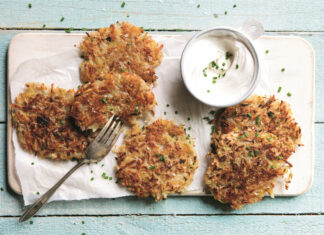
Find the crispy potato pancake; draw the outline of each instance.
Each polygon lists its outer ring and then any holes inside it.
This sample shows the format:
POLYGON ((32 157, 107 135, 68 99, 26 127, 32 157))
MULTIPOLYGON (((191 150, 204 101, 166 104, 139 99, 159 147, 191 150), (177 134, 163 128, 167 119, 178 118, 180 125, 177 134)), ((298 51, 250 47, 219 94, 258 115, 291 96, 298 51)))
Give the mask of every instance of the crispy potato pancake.
POLYGON ((135 193, 139 197, 146 197, 150 196, 154 197, 156 201, 167 198, 168 194, 175 193, 183 193, 188 185, 193 181, 193 176, 198 166, 197 154, 195 153, 193 140, 185 132, 182 125, 179 126, 170 121, 160 119, 145 127, 140 127, 136 125, 127 133, 123 144, 119 149, 117 153, 117 160, 116 175, 119 182, 129 190, 135 193))
POLYGON ((81 80, 84 82, 92 82, 102 78, 106 73, 117 72, 125 72, 134 73, 138 75, 142 78, 149 84, 153 83, 157 78, 153 69, 161 63, 163 55, 161 51, 163 45, 158 44, 149 36, 145 33, 143 29, 126 22, 121 23, 117 22, 116 25, 112 24, 107 28, 101 28, 91 33, 84 37, 84 41, 80 45, 80 49, 84 59, 80 66, 81 74, 81 80))
POLYGON ((76 92, 74 101, 71 108, 71 114, 78 126, 84 131, 91 129, 94 132, 103 127, 113 113, 118 116, 126 122, 133 123, 137 118, 144 117, 150 114, 154 114, 154 110, 156 103, 154 95, 149 86, 137 75, 128 73, 115 73, 113 74, 106 74, 103 80, 98 80, 84 85, 76 92))
POLYGON ((288 188, 292 175, 290 169, 293 166, 288 162, 288 158, 295 152, 296 145, 301 145, 301 129, 292 117, 292 113, 289 105, 283 101, 277 100, 273 96, 269 98, 255 95, 240 104, 227 108, 218 118, 214 120, 215 127, 215 131, 212 136, 211 145, 211 150, 208 154, 209 160, 209 164, 205 176, 205 183, 215 199, 221 202, 230 204, 233 209, 241 209, 244 205, 260 201, 267 194, 273 197, 273 190, 276 181, 279 177, 283 177, 286 181, 286 188, 288 188))
POLYGON ((18 139, 23 149, 42 158, 48 158, 57 160, 80 159, 85 157, 84 152, 88 144, 87 138, 71 124, 69 116, 70 106, 74 98, 74 90, 67 90, 59 88, 47 87, 43 84, 35 83, 26 83, 26 90, 15 99, 15 103, 11 105, 13 124, 17 131, 18 139))

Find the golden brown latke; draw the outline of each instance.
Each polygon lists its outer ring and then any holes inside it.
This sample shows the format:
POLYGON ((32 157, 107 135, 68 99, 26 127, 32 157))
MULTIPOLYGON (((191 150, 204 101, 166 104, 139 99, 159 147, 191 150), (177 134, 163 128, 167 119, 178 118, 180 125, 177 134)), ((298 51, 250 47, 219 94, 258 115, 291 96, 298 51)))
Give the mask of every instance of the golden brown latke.
POLYGON ((102 78, 106 73, 117 72, 127 72, 137 74, 149 84, 153 83, 157 78, 153 69, 161 63, 163 55, 161 51, 163 45, 158 44, 149 36, 145 33, 143 29, 126 22, 121 23, 117 22, 116 25, 112 24, 109 28, 101 28, 91 33, 84 37, 84 41, 79 45, 84 59, 80 66, 81 72, 81 80, 84 82, 91 82, 102 78))
POLYGON ((132 128, 127 134, 122 145, 117 152, 117 160, 116 175, 119 182, 129 190, 135 193, 139 197, 147 197, 151 195, 157 201, 167 198, 168 194, 175 193, 183 193, 188 185, 193 181, 193 176, 198 166, 197 154, 195 153, 193 140, 185 132, 182 125, 179 126, 170 121, 160 119, 145 127, 142 128, 137 125, 132 128))
POLYGON ((71 108, 71 116, 75 119, 76 123, 83 131, 91 129, 94 133, 98 129, 102 128, 108 120, 113 113, 122 119, 127 122, 133 123, 135 119, 145 116, 150 113, 154 114, 154 110, 156 102, 154 95, 149 86, 138 76, 134 74, 124 73, 120 74, 116 73, 114 74, 106 74, 103 80, 98 80, 84 85, 76 92, 74 101, 71 108))
POLYGON ((205 182, 215 199, 225 203, 229 203, 233 209, 241 209, 244 205, 256 202, 261 200, 266 193, 273 197, 273 189, 278 178, 282 177, 286 179, 286 189, 292 176, 289 169, 293 166, 288 162, 288 158, 295 152, 295 145, 301 145, 301 129, 292 117, 292 113, 288 104, 280 100, 276 100, 273 96, 269 98, 255 95, 240 104, 225 109, 218 119, 214 121, 216 130, 213 134, 211 142, 211 150, 208 154, 209 160, 209 164, 205 176, 205 182))
POLYGON ((74 91, 59 88, 47 87, 43 84, 33 83, 27 83, 25 91, 15 98, 15 103, 11 105, 13 124, 17 131, 18 139, 23 149, 29 152, 37 155, 42 158, 48 158, 58 160, 66 160, 74 158, 79 159, 84 158, 84 152, 88 144, 87 138, 74 127, 71 123, 68 115, 70 111, 70 105, 74 98, 74 91))

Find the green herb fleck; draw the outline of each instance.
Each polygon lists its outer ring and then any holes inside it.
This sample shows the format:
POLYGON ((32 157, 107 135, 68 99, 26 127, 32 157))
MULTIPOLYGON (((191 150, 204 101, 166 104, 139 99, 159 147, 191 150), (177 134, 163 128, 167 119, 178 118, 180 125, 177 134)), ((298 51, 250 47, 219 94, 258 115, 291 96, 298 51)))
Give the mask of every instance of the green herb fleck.
POLYGON ((259 125, 260 123, 260 116, 258 115, 256 120, 256 124, 259 125))
POLYGON ((273 138, 271 137, 267 137, 268 140, 271 140, 273 138))
POLYGON ((250 147, 248 146, 247 145, 246 150, 250 150, 250 147))
POLYGON ((143 132, 145 129, 144 125, 142 128, 143 132))
POLYGON ((30 2, 28 5, 28 8, 32 8, 32 4, 30 2))
POLYGON ((271 164, 271 169, 275 169, 276 168, 272 165, 271 164))
POLYGON ((258 137, 258 133, 256 131, 255 136, 256 137, 258 137))
POLYGON ((233 8, 236 8, 238 6, 235 4, 234 3, 233 8))
POLYGON ((121 67, 121 69, 120 67, 121 71, 125 72, 125 69, 121 67))
POLYGON ((36 192, 36 195, 40 195, 40 193, 38 192, 36 192))
POLYGON ((191 127, 188 127, 188 130, 191 130, 191 127))
POLYGON ((248 113, 247 116, 251 118, 252 117, 251 113, 248 113))
POLYGON ((107 104, 108 103, 106 98, 102 97, 100 99, 103 103, 107 104))
POLYGON ((81 31, 87 31, 87 29, 85 28, 81 28, 81 31))
POLYGON ((94 177, 91 177, 90 180, 93 181, 94 179, 94 177))
POLYGON ((235 69, 238 69, 239 67, 239 65, 237 63, 235 69))
POLYGON ((110 176, 108 180, 111 181, 112 180, 112 176, 111 178, 110 176))
POLYGON ((216 62, 214 61, 212 61, 211 64, 212 67, 216 67, 216 62))
POLYGON ((93 170, 91 170, 90 172, 92 175, 93 171, 93 170))
POLYGON ((281 86, 280 86, 277 91, 279 94, 281 92, 282 88, 281 86))
POLYGON ((65 125, 65 121, 64 120, 60 120, 60 124, 65 125))
POLYGON ((289 91, 287 94, 288 97, 292 96, 292 95, 289 91))
POLYGON ((210 90, 207 90, 207 93, 210 93, 210 90))
POLYGON ((164 112, 164 116, 165 115, 168 113, 164 112))
POLYGON ((249 156, 253 156, 253 151, 249 151, 249 156))
POLYGON ((160 159, 161 161, 165 162, 166 161, 165 158, 164 154, 163 154, 160 159))
POLYGON ((237 139, 242 139, 243 138, 242 134, 241 136, 238 136, 237 139))
POLYGON ((105 165, 103 164, 100 166, 103 167, 105 165))
POLYGON ((244 136, 247 137, 248 137, 248 133, 246 132, 244 132, 244 136))
POLYGON ((227 11, 225 11, 224 14, 227 15, 227 11))
POLYGON ((281 72, 284 72, 285 70, 285 68, 283 68, 282 67, 281 72))
POLYGON ((226 60, 233 56, 233 54, 229 52, 226 52, 226 60))
POLYGON ((175 114, 178 114, 178 111, 175 111, 175 114))
POLYGON ((282 159, 280 155, 278 156, 278 160, 281 160, 282 159))
POLYGON ((121 8, 124 8, 126 4, 127 3, 123 2, 122 1, 121 8))
POLYGON ((187 121, 190 121, 192 119, 189 117, 188 116, 187 121))
POLYGON ((279 120, 275 123, 279 124, 281 122, 279 120))
POLYGON ((149 167, 150 170, 154 170, 155 168, 155 166, 153 165, 149 167))
POLYGON ((259 152, 258 150, 254 150, 254 155, 257 156, 259 152))
POLYGON ((169 107, 170 105, 171 104, 167 104, 166 107, 169 107))
POLYGON ((200 4, 199 5, 198 3, 197 8, 200 8, 200 4))
POLYGON ((42 27, 45 28, 46 27, 46 23, 45 25, 44 23, 42 27))
POLYGON ((274 118, 274 113, 270 111, 270 112, 267 113, 269 117, 274 118))
POLYGON ((71 31, 75 30, 73 29, 75 28, 71 27, 70 28, 65 30, 66 33, 71 33, 71 31))
POLYGON ((63 17, 61 17, 60 22, 63 22, 65 18, 63 17))
POLYGON ((266 50, 265 53, 268 54, 269 52, 269 50, 266 50))
POLYGON ((2 187, 1 186, 0 191, 4 191, 4 188, 2 187))
POLYGON ((32 220, 28 223, 33 224, 33 221, 32 220))
POLYGON ((83 221, 80 223, 85 224, 85 222, 83 221))
POLYGON ((226 64, 224 61, 222 64, 223 68, 226 64))

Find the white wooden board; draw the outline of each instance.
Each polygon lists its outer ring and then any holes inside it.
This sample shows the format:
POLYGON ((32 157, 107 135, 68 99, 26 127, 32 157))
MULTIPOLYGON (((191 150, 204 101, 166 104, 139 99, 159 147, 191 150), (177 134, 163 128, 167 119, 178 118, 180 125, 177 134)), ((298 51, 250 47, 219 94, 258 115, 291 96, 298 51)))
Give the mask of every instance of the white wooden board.
MULTIPOLYGON (((296 153, 290 158, 293 165, 293 172, 294 176, 288 191, 284 191, 275 194, 278 196, 292 196, 299 195, 305 192, 310 188, 313 178, 313 161, 314 153, 313 149, 314 138, 313 134, 314 102, 314 53, 312 47, 305 40, 295 37, 278 37, 264 36, 257 40, 260 50, 269 50, 269 54, 265 54, 261 56, 263 69, 263 79, 257 92, 261 94, 274 94, 279 98, 284 100, 291 104, 295 118, 302 128, 303 135, 302 139, 304 146, 298 149, 296 153), (277 95, 277 90, 279 86, 283 87, 282 92, 277 95), (288 91, 292 93, 292 97, 286 97, 288 91), (280 72, 282 67, 287 68, 284 73, 280 72)), ((79 43, 84 33, 67 34, 65 33, 23 33, 15 36, 10 43, 8 54, 8 86, 10 89, 10 81, 19 65, 30 59, 39 58, 43 58, 61 53, 70 49, 79 43)), ((21 189, 18 177, 15 168, 15 155, 12 143, 12 126, 11 119, 8 111, 8 174, 9 184, 16 193, 21 194, 21 189)), ((186 193, 185 195, 206 195, 203 191, 186 193)), ((8 102, 10 105, 10 93, 8 89, 8 102)))

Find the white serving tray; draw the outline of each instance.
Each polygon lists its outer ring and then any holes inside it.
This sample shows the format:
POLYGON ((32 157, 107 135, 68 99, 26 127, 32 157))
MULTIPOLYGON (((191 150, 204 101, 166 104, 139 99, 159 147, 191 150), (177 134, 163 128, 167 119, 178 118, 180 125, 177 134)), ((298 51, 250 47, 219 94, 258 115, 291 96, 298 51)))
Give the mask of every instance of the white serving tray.
MULTIPOLYGON (((314 93, 315 69, 314 52, 310 44, 302 38, 295 37, 271 36, 264 36, 257 40, 257 42, 263 51, 269 50, 269 54, 261 55, 263 70, 266 74, 261 75, 266 78, 263 83, 269 83, 273 84, 272 88, 267 90, 262 90, 262 82, 257 93, 264 94, 275 94, 277 98, 282 99, 290 103, 295 117, 297 121, 301 126, 303 135, 302 139, 304 146, 298 150, 290 159, 293 165, 293 179, 288 190, 281 193, 275 193, 276 196, 295 196, 305 193, 311 186, 313 179, 314 146, 314 133, 313 129, 314 111, 314 93), (279 86, 285 88, 280 94, 276 93, 279 86), (286 95, 288 90, 294 95, 289 98, 286 95), (285 67, 286 71, 282 74, 280 66, 285 67)), ((10 96, 10 81, 19 65, 30 59, 48 57, 66 51, 77 45, 84 33, 75 33, 71 34, 61 33, 23 33, 15 36, 10 43, 8 53, 8 107, 9 109, 11 101, 10 96)), ((8 109, 8 126, 7 124, 8 153, 8 179, 10 187, 17 193, 22 195, 22 192, 15 166, 15 154, 12 141, 12 124, 10 114, 8 109)), ((192 191, 184 194, 190 196, 199 196, 208 195, 201 191, 192 191)), ((168 37, 176 37, 181 34, 178 33, 173 35, 164 35, 168 37)))

